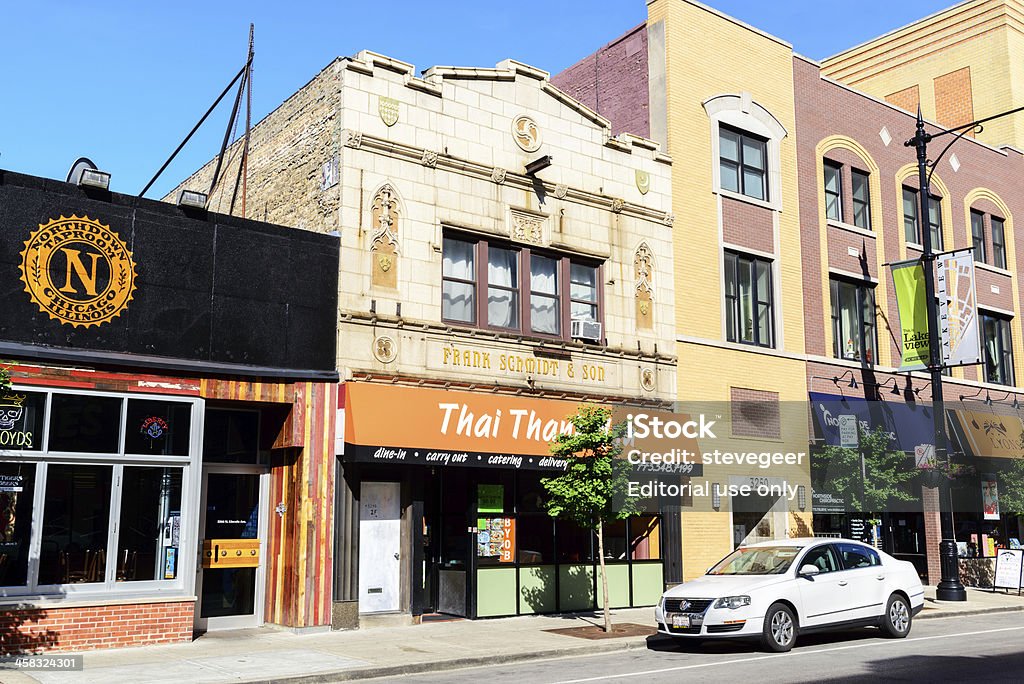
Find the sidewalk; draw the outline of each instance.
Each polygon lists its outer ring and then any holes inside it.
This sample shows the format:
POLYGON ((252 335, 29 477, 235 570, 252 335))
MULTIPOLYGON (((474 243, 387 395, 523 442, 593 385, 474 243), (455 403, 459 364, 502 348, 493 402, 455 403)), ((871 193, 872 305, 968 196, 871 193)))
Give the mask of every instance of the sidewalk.
MULTIPOLYGON (((31 674, 0 669, 0 683, 114 682, 124 681, 180 684, 184 682, 342 681, 576 655, 585 655, 646 647, 646 637, 628 637, 597 641, 550 633, 545 630, 599 623, 600 616, 529 616, 491 620, 440 622, 418 625, 299 635, 270 628, 211 633, 187 644, 85 652, 85 672, 39 672, 31 674)), ((916 620, 982 613, 1024 610, 1024 597, 971 589, 967 603, 935 602, 933 587, 926 589, 926 607, 916 620)), ((653 626, 653 608, 613 610, 613 620, 653 626)))

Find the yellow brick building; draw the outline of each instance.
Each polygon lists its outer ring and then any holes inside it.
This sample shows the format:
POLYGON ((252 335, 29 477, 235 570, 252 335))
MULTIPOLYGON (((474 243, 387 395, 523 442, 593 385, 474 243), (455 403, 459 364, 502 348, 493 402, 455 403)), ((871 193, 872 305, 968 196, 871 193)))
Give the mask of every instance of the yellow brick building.
MULTIPOLYGON (((947 127, 952 127, 1019 107, 1024 106, 1024 3, 1019 0, 973 0, 959 4, 837 54, 822 62, 822 74, 913 112, 919 104, 925 117, 947 127)), ((1024 149, 1024 112, 986 124, 976 138, 993 146, 1009 145, 1024 149)))

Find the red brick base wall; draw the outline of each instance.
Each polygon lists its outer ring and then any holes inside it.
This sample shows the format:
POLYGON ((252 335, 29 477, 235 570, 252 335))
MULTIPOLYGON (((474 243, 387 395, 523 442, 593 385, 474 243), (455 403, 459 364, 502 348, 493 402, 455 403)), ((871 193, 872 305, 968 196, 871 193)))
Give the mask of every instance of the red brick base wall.
POLYGON ((19 606, 0 608, 0 655, 47 651, 70 651, 179 642, 192 639, 194 601, 183 601, 103 606, 94 606, 42 608, 19 606))

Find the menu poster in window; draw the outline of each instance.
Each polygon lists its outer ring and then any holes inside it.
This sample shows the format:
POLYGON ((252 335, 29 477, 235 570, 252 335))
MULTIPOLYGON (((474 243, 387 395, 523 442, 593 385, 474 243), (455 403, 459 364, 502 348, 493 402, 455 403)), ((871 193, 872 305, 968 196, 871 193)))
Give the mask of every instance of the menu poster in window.
POLYGON ((504 510, 504 485, 499 485, 478 484, 477 489, 478 504, 477 509, 479 513, 502 513, 504 510))
POLYGON ((173 547, 167 547, 164 552, 164 579, 174 579, 176 575, 177 548, 173 547))
POLYGON ((1019 590, 1021 586, 1022 567, 1024 567, 1024 550, 1000 549, 996 558, 996 566, 993 587, 1019 590))
POLYGON ((478 531, 477 538, 477 557, 498 558, 500 563, 509 563, 514 562, 515 534, 515 520, 511 518, 480 518, 477 522, 478 531))
POLYGON ((18 520, 17 512, 19 495, 23 490, 24 476, 19 474, 0 474, 0 546, 16 545, 20 543, 15 534, 18 520))
POLYGON ((997 483, 994 475, 988 474, 983 474, 981 480, 983 502, 984 520, 1000 520, 998 498, 997 483))

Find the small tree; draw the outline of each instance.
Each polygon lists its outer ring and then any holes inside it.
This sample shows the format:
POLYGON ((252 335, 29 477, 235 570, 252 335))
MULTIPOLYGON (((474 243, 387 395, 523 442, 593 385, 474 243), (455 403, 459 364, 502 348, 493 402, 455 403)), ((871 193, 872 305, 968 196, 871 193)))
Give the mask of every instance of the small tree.
POLYGON ((598 540, 604 615, 604 632, 611 631, 608 587, 605 563, 603 528, 605 522, 624 519, 639 511, 636 501, 628 496, 628 462, 617 458, 621 451, 619 439, 624 433, 624 425, 611 426, 611 410, 583 404, 569 419, 574 429, 572 434, 559 434, 550 446, 551 455, 568 460, 565 474, 541 480, 549 496, 544 505, 550 516, 572 521, 581 527, 595 532, 598 540))
POLYGON ((1024 458, 1014 458, 1007 468, 999 472, 1000 486, 998 492, 1000 509, 1005 512, 1024 516, 1024 458))
POLYGON ((909 467, 906 453, 891 448, 892 437, 886 428, 880 426, 869 432, 858 427, 860 448, 828 446, 821 451, 820 456, 827 471, 823 486, 826 491, 845 492, 852 509, 865 513, 884 510, 890 500, 905 501, 914 501, 918 498, 905 487, 918 476, 916 469, 909 467), (862 476, 860 459, 862 453, 864 458, 866 476, 863 481, 863 501, 861 497, 862 476))

